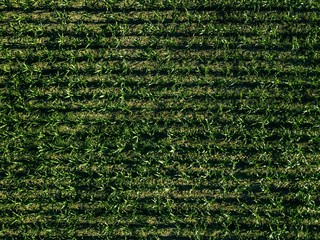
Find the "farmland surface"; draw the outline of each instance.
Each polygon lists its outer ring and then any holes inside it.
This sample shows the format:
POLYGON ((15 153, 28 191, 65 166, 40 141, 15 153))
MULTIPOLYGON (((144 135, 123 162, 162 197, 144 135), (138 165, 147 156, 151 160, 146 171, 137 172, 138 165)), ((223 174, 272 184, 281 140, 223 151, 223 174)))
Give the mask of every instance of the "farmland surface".
POLYGON ((206 1, 152 0, 97 1, 45 0, 2 0, 0 4, 0 239, 320 239, 320 2, 308 0, 268 1, 256 0, 240 1, 226 0, 206 1))

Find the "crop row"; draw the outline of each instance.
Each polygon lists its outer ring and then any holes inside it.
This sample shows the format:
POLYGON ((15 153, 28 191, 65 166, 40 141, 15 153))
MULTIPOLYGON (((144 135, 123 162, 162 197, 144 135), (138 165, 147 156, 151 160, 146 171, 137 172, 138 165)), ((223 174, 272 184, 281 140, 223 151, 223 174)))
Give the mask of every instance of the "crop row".
POLYGON ((6 37, 2 39, 4 48, 31 49, 34 51, 43 50, 56 50, 60 49, 65 50, 94 49, 100 51, 103 49, 113 51, 114 49, 137 50, 143 50, 150 51, 158 49, 171 50, 207 50, 214 51, 223 49, 228 50, 234 50, 236 49, 244 51, 275 51, 284 52, 293 51, 293 53, 308 53, 311 51, 319 51, 319 43, 313 40, 292 38, 293 39, 270 39, 268 40, 260 36, 250 38, 240 37, 217 37, 217 36, 209 38, 202 36, 196 38, 190 37, 180 38, 182 37, 167 37, 143 36, 137 37, 129 36, 120 38, 116 37, 96 39, 83 39, 67 36, 61 36, 60 38, 51 40, 51 38, 45 37, 35 39, 31 37, 19 38, 6 37))
POLYGON ((97 63, 89 63, 85 62, 72 64, 65 64, 61 63, 54 66, 46 66, 45 63, 35 64, 31 67, 22 63, 20 67, 9 64, 1 65, 0 73, 7 76, 13 75, 18 76, 42 76, 69 75, 80 74, 90 76, 95 74, 100 75, 113 74, 122 76, 127 75, 135 76, 156 75, 186 75, 205 76, 212 75, 216 77, 222 77, 239 76, 243 77, 247 76, 268 77, 272 77, 272 76, 280 78, 289 77, 289 78, 298 76, 307 78, 314 77, 319 77, 320 73, 320 67, 307 67, 291 65, 284 66, 272 64, 255 62, 235 65, 231 63, 221 64, 223 63, 213 63, 209 65, 201 64, 194 66, 189 62, 184 63, 177 63, 171 62, 163 64, 150 62, 137 62, 134 64, 130 64, 125 61, 107 62, 102 61, 97 63))
POLYGON ((40 62, 46 65, 50 62, 51 64, 68 63, 83 63, 106 62, 114 63, 125 62, 129 65, 139 62, 152 62, 161 64, 171 62, 193 64, 198 64, 227 63, 238 63, 238 65, 248 62, 259 62, 261 65, 263 62, 272 63, 281 63, 284 65, 291 64, 297 66, 307 64, 311 66, 317 65, 320 61, 319 52, 315 52, 307 54, 297 54, 293 56, 290 51, 277 53, 273 51, 261 51, 257 52, 238 50, 233 51, 229 50, 221 51, 217 50, 211 51, 191 50, 186 53, 180 50, 165 50, 157 49, 153 50, 129 49, 111 49, 107 51, 90 49, 70 50, 58 50, 48 51, 44 50, 32 51, 24 49, 16 49, 12 50, 5 50, 0 54, 0 58, 3 64, 1 66, 7 63, 14 63, 21 67, 33 69, 34 64, 40 65, 40 62))
POLYGON ((41 37, 58 37, 62 35, 67 36, 99 38, 99 37, 124 36, 142 36, 146 35, 153 36, 182 36, 186 37, 193 36, 218 36, 222 37, 227 36, 234 36, 253 37, 262 34, 267 38, 269 36, 282 38, 291 37, 310 37, 315 36, 319 33, 319 29, 315 25, 303 23, 291 25, 293 23, 280 23, 272 24, 268 23, 256 25, 238 24, 230 23, 228 22, 224 24, 218 23, 184 23, 158 24, 146 23, 137 25, 125 24, 103 24, 99 25, 95 24, 88 24, 70 23, 62 25, 60 24, 43 24, 37 25, 33 23, 15 23, 13 22, 8 25, 4 25, 0 33, 0 36, 13 36, 18 37, 22 36, 41 37))
POLYGON ((116 24, 113 29, 117 29, 117 24, 128 24, 132 25, 149 24, 155 24, 194 23, 202 24, 213 23, 218 23, 222 24, 226 23, 245 24, 248 26, 259 24, 264 24, 268 23, 273 24, 279 24, 296 23, 294 24, 304 23, 310 25, 314 25, 320 22, 319 16, 317 12, 293 12, 272 10, 264 12, 258 12, 247 10, 241 11, 237 10, 227 11, 226 10, 220 11, 180 11, 176 10, 160 11, 150 11, 146 13, 145 11, 136 11, 126 12, 125 16, 122 12, 96 12, 93 14, 88 14, 85 10, 77 9, 73 11, 60 10, 50 11, 25 12, 9 11, 2 12, 0 19, 0 23, 22 24, 29 23, 33 23, 35 27, 38 24, 56 24, 60 23, 64 24, 72 23, 97 25, 110 24, 116 24))
POLYGON ((91 76, 77 74, 73 75, 65 75, 61 79, 58 74, 51 76, 43 76, 20 74, 22 75, 8 76, 0 76, 0 87, 4 89, 0 91, 6 92, 4 88, 25 90, 35 88, 61 87, 69 88, 73 90, 77 90, 83 88, 99 88, 116 87, 137 89, 140 87, 149 87, 150 91, 157 89, 165 88, 172 89, 182 87, 187 89, 196 86, 202 87, 238 89, 244 88, 251 89, 257 88, 266 89, 274 88, 285 89, 298 89, 302 90, 309 89, 318 89, 318 84, 317 77, 307 77, 301 78, 300 76, 284 77, 283 78, 275 76, 264 77, 254 76, 247 76, 243 77, 239 76, 220 77, 212 75, 203 76, 195 75, 179 75, 175 74, 163 75, 148 75, 140 76, 126 75, 120 76, 115 74, 89 75, 91 76))
MULTIPOLYGON (((317 179, 317 167, 316 159, 307 159, 302 162, 288 162, 299 160, 299 155, 296 154, 282 166, 272 166, 271 154, 259 154, 255 157, 239 160, 236 154, 216 163, 208 160, 201 162, 197 161, 191 162, 187 158, 182 162, 175 161, 175 156, 167 154, 167 160, 162 158, 156 160, 155 155, 150 155, 150 161, 141 160, 131 161, 127 159, 120 163, 108 163, 108 159, 95 163, 89 163, 82 159, 83 163, 67 162, 59 165, 51 163, 51 159, 43 160, 43 157, 39 157, 41 163, 48 162, 48 165, 36 166, 36 162, 14 162, 1 173, 6 177, 0 180, 0 184, 2 189, 11 193, 10 196, 0 195, 3 202, 14 200, 31 201, 35 196, 31 197, 30 191, 40 198, 44 194, 50 198, 50 192, 80 192, 85 192, 88 196, 98 192, 100 197, 108 198, 109 194, 115 191, 140 191, 144 195, 152 191, 165 192, 169 189, 175 192, 170 194, 189 192, 190 196, 198 191, 202 191, 208 195, 221 192, 234 192, 240 192, 244 195, 249 194, 255 195, 262 194, 266 199, 274 195, 311 194, 315 201, 318 201, 317 190, 319 186, 317 179), (258 158, 270 158, 264 162, 258 158), (303 166, 305 172, 300 172, 303 166), (44 174, 47 178, 43 179, 44 174)), ((221 155, 223 158, 223 154, 216 154, 217 158, 221 155)))
POLYGON ((134 1, 130 0, 120 1, 105 1, 85 0, 77 2, 73 2, 69 0, 61 0, 53 2, 47 0, 35 1, 25 1, 21 2, 16 0, 6 0, 1 3, 0 8, 3 12, 11 9, 18 10, 31 11, 47 9, 52 10, 58 9, 73 10, 84 9, 89 12, 90 10, 94 12, 101 11, 103 12, 108 11, 116 12, 139 11, 148 11, 152 10, 165 11, 174 9, 179 10, 195 10, 199 11, 222 10, 252 10, 261 11, 280 10, 285 11, 292 10, 304 12, 314 12, 319 11, 320 6, 318 2, 304 0, 300 1, 288 1, 284 2, 279 0, 273 0, 267 2, 258 0, 242 1, 237 1, 231 0, 225 1, 221 0, 217 1, 210 0, 202 1, 187 1, 173 0, 175 1, 167 0, 158 1, 154 0, 144 0, 134 1))
POLYGON ((159 111, 168 110, 179 110, 187 112, 192 108, 192 104, 191 100, 194 101, 194 109, 199 111, 207 109, 201 106, 201 101, 208 103, 213 100, 217 102, 209 105, 211 110, 218 108, 228 108, 228 104, 232 103, 237 104, 232 108, 240 113, 244 110, 250 111, 253 106, 263 106, 273 100, 276 102, 285 101, 285 103, 304 104, 308 104, 317 103, 319 99, 317 89, 293 89, 289 87, 280 90, 276 88, 267 88, 234 87, 234 90, 225 89, 221 89, 209 86, 197 87, 194 94, 191 93, 192 87, 186 88, 186 90, 181 90, 174 86, 169 87, 165 86, 161 86, 151 89, 143 87, 139 89, 135 86, 126 86, 116 87, 112 87, 95 90, 91 88, 82 88, 78 89, 70 88, 51 87, 44 89, 35 88, 30 88, 20 92, 16 92, 12 90, 1 89, 2 98, 1 101, 4 104, 1 109, 9 107, 6 104, 23 104, 28 107, 35 103, 33 110, 37 109, 39 105, 45 107, 41 100, 49 101, 48 107, 52 105, 50 101, 61 106, 70 106, 70 111, 81 110, 81 101, 86 104, 82 106, 83 109, 92 110, 100 108, 103 112, 103 105, 107 109, 114 109, 123 106, 138 110, 145 104, 146 110, 155 110, 159 111), (176 107, 172 107, 172 101, 178 101, 176 107), (276 94, 273 99, 267 94, 276 94), (93 100, 97 104, 95 108, 92 104, 93 100), (258 90, 262 92, 262 96, 257 94, 258 90), (182 96, 176 96, 179 92, 182 96), (156 102, 161 99, 162 103, 156 102), (236 99, 241 102, 235 103, 236 99), (288 97, 282 96, 286 93, 288 97), (62 101, 60 100, 65 100, 65 105, 62 101), (61 89, 61 93, 57 92, 61 89), (225 102, 224 106, 221 102, 225 102))

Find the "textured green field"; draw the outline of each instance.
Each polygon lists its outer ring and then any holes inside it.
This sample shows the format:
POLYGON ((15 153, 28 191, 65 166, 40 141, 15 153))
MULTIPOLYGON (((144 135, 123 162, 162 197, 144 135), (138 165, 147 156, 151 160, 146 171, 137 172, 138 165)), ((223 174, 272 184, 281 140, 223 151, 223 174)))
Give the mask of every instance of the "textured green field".
POLYGON ((269 1, 255 0, 246 1, 222 0, 191 1, 173 0, 76 1, 66 0, 2 0, 0 4, 0 239, 320 239, 320 2, 308 0, 269 1))

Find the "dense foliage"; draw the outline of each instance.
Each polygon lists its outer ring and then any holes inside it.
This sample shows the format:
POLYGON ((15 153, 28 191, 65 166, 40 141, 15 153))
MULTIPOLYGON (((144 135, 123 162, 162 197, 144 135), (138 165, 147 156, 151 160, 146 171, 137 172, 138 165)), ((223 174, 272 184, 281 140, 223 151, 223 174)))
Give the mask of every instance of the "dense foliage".
POLYGON ((128 0, 124 1, 60 0, 2 0, 0 7, 0 239, 228 239, 320 239, 320 107, 320 2, 311 0, 287 1, 230 1, 128 0))

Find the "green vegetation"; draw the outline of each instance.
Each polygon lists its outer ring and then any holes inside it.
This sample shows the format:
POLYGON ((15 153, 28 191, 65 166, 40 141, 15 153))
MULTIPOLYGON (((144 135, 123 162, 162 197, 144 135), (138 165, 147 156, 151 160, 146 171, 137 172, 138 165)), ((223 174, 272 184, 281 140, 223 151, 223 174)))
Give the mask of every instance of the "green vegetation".
POLYGON ((226 1, 132 0, 78 0, 2 0, 0 7, 0 239, 320 239, 320 2, 308 0, 267 1, 257 0, 226 1))

